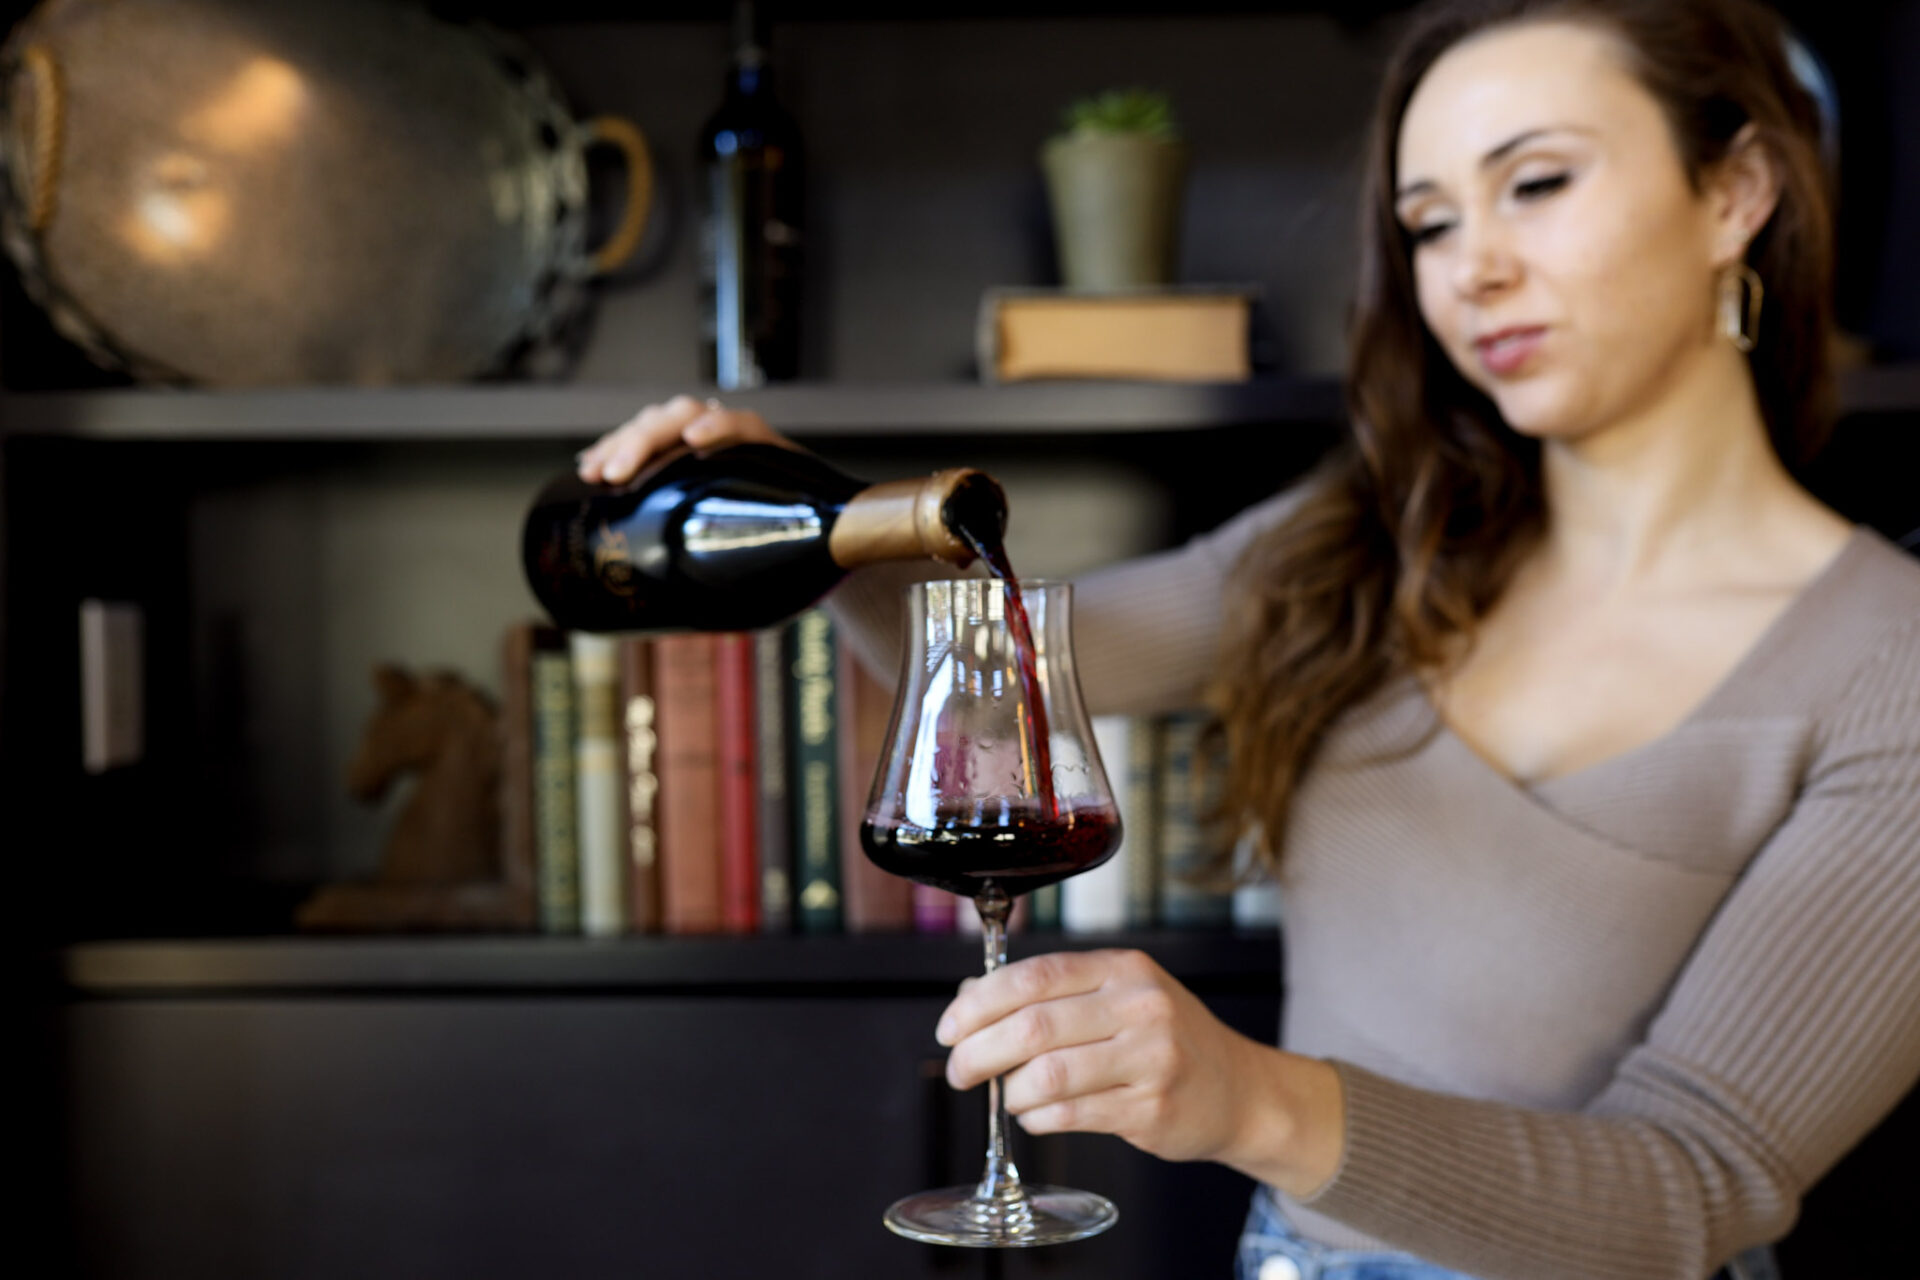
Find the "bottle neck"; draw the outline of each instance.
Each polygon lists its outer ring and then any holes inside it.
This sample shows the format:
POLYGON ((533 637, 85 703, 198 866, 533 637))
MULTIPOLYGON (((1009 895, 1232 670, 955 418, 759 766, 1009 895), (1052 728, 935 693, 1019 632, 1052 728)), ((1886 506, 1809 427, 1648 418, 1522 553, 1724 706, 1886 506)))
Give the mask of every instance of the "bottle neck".
POLYGON ((730 100, 744 100, 766 96, 772 93, 772 71, 760 49, 750 49, 737 52, 730 67, 726 93, 730 100))
POLYGON ((939 559, 964 569, 975 557, 975 550, 960 531, 971 522, 977 534, 999 538, 1005 519, 1005 496, 992 478, 974 469, 960 468, 936 473, 926 478, 887 482, 864 489, 846 502, 829 535, 829 553, 836 564, 846 569, 889 560, 939 559), (991 529, 978 529, 981 522, 991 524, 991 529))
POLYGON ((733 25, 733 52, 729 69, 728 92, 730 98, 752 98, 771 91, 771 69, 768 62, 766 37, 757 7, 743 0, 735 6, 733 25))

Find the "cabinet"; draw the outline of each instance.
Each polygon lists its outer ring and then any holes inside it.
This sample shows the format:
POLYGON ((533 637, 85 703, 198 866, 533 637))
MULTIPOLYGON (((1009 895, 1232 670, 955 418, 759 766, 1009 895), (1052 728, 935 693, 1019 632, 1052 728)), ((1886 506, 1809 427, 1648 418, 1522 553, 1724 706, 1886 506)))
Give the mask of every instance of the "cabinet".
MULTIPOLYGON (((932 1012, 977 959, 964 944, 908 940, 574 943, 540 939, 305 941, 286 937, 289 908, 312 881, 369 868, 385 816, 341 795, 339 763, 372 702, 371 661, 452 665, 486 681, 500 627, 530 608, 511 549, 522 502, 573 449, 638 405, 693 384, 695 295, 688 151, 717 90, 726 37, 717 6, 685 3, 636 20, 617 5, 477 6, 523 34, 554 67, 578 109, 631 115, 659 147, 663 214, 634 268, 606 291, 572 381, 559 385, 209 393, 119 388, 75 362, 16 295, 0 315, 0 514, 4 520, 0 783, 22 914, 8 949, 33 999, 34 1147, 49 1170, 35 1225, 83 1275, 732 1273, 709 1259, 803 1274, 1222 1274, 1245 1185, 1214 1168, 1161 1165, 1095 1139, 1041 1145, 1027 1169, 1112 1193, 1126 1218, 1106 1240, 1010 1260, 934 1252, 887 1237, 873 1220, 890 1194, 972 1175, 982 1118, 921 1071, 932 1012), (79 771, 75 607, 87 595, 139 601, 146 613, 148 755, 139 767, 91 778, 79 771)), ((776 30, 782 93, 808 133, 814 177, 805 381, 739 398, 852 471, 880 478, 941 461, 978 461, 1009 482, 1016 561, 1050 573, 1166 543, 1212 523, 1305 467, 1334 433, 1356 148, 1392 6, 1112 5, 1053 3, 977 17, 955 4, 884 22, 813 4, 776 30), (1072 93, 1143 79, 1171 89, 1197 149, 1181 262, 1189 280, 1258 280, 1267 291, 1268 368, 1237 387, 976 386, 969 380, 973 310, 985 285, 1049 279, 1052 261, 1033 150, 1072 93)), ((1910 3, 1849 20, 1794 6, 1848 92, 1842 317, 1895 359, 1847 381, 1848 419, 1816 482, 1844 509, 1895 534, 1920 524, 1920 368, 1910 364, 1915 268, 1898 228, 1920 164, 1895 58, 1920 56, 1910 3)), ((1280 981, 1273 938, 1136 937, 1248 1033, 1271 1037, 1280 981)), ((1861 1233, 1844 1215, 1859 1199, 1807 1215, 1805 1257, 1861 1233)), ((1893 1185, 1890 1139, 1835 1176, 1893 1185)))
MULTIPOLYGON (((859 938, 590 942, 553 940, 399 940, 339 945, 301 940, 101 944, 70 949, 63 960, 72 998, 59 1015, 71 1122, 66 1150, 81 1197, 75 1247, 82 1275, 138 1276, 809 1276, 980 1274, 981 1255, 910 1244, 883 1230, 878 1216, 898 1194, 977 1178, 986 1125, 981 1095, 949 1091, 928 1028, 977 953, 959 941, 859 938)), ((1006 1261, 1005 1276, 1225 1274, 1249 1184, 1219 1167, 1159 1164, 1108 1138, 1081 1137, 1017 1141, 1024 1176, 1098 1188, 1121 1204, 1124 1227, 1071 1250, 1044 1250, 1006 1261)), ((1153 951, 1228 1021, 1253 1035, 1273 1035, 1279 965, 1274 937, 1167 935, 1126 939, 1153 951)))

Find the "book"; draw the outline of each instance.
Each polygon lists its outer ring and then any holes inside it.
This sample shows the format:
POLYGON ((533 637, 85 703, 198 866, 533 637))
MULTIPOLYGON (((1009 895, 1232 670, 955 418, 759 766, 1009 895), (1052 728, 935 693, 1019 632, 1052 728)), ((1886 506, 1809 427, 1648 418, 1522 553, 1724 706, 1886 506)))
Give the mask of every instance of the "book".
POLYGON ((653 641, 643 636, 631 635, 620 638, 618 652, 622 738, 621 769, 624 785, 620 806, 626 856, 627 926, 632 933, 658 933, 662 928, 658 842, 657 702, 655 698, 653 641))
POLYGON ((1216 855, 1222 851, 1206 818, 1211 798, 1209 781, 1199 767, 1198 749, 1206 718, 1198 714, 1168 716, 1160 725, 1158 766, 1159 922, 1173 928, 1225 927, 1231 923, 1232 892, 1205 883, 1205 876, 1215 868, 1216 855))
POLYGON ((787 625, 786 640, 791 827, 798 893, 795 900, 797 925, 803 933, 834 933, 842 930, 838 737, 837 651, 832 620, 821 608, 807 610, 787 625))
POLYGON ((1223 382, 1250 379, 1252 316, 1258 286, 1190 286, 1094 293, 1055 289, 990 287, 982 297, 976 333, 977 360, 982 380, 990 382, 1070 378, 1223 382))
POLYGON ((1126 921, 1129 928, 1150 928, 1160 923, 1160 870, 1163 859, 1161 816, 1161 770, 1163 723, 1161 717, 1137 717, 1130 723, 1125 764, 1127 801, 1132 808, 1122 810, 1123 825, 1132 820, 1135 835, 1126 862, 1126 921))
POLYGON ((137 604, 88 598, 80 603, 80 650, 83 766, 90 775, 139 762, 145 751, 143 665, 144 610, 137 604))
POLYGON ((1030 894, 1029 927, 1035 931, 1058 931, 1061 927, 1062 884, 1057 883, 1041 887, 1030 894))
POLYGON ((786 671, 782 628, 774 627, 755 633, 755 710, 757 731, 759 868, 760 872, 760 924, 762 933, 788 933, 793 927, 793 876, 787 731, 786 671))
POLYGON ((1144 718, 1114 715, 1092 717, 1094 741, 1115 800, 1122 827, 1121 844, 1108 861, 1098 867, 1068 879, 1061 884, 1060 928, 1071 933, 1117 932, 1149 920, 1135 920, 1129 909, 1133 858, 1145 856, 1152 844, 1152 778, 1134 774, 1133 745, 1137 735, 1151 742, 1151 726, 1144 718))
POLYGON ((582 931, 591 936, 609 936, 625 932, 628 912, 621 805, 620 718, 618 703, 617 640, 608 635, 572 631, 568 637, 575 697, 575 756, 576 838, 580 868, 580 914, 582 931))
POLYGON ((654 640, 658 751, 661 896, 663 930, 675 934, 718 932, 723 927, 719 771, 717 745, 715 635, 704 633, 662 635, 654 640))
POLYGON ((868 672, 845 646, 837 646, 841 704, 839 769, 841 790, 840 837, 844 928, 849 932, 906 932, 914 929, 913 882, 885 871, 868 859, 859 837, 873 783, 885 751, 894 698, 893 689, 868 672))
POLYGON ((575 701, 571 660, 564 633, 544 628, 536 630, 529 664, 532 732, 533 805, 540 928, 547 933, 575 933, 581 928, 580 880, 575 783, 575 701))
POLYGON ((973 910, 969 901, 947 891, 928 885, 913 883, 911 899, 914 932, 929 934, 948 934, 956 930, 960 912, 973 910))
POLYGON ((1232 895, 1231 921, 1236 929, 1271 929, 1279 926, 1282 921, 1281 897, 1278 885, 1273 879, 1268 878, 1237 886, 1232 895))
POLYGON ((714 636, 716 723, 716 764, 718 773, 721 876, 721 926, 729 933, 751 933, 759 931, 761 886, 758 825, 759 813, 757 750, 759 727, 755 713, 756 654, 752 634, 735 632, 714 636))

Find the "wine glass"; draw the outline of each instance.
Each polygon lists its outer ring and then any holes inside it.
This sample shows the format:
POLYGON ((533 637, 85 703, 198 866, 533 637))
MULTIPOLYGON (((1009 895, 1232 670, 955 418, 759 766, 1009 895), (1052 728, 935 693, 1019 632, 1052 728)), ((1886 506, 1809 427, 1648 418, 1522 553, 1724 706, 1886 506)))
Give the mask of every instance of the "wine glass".
MULTIPOLYGON (((1119 844, 1121 826, 1080 693, 1070 642, 1070 584, 1027 581, 1014 590, 993 579, 918 582, 908 589, 908 634, 888 740, 862 825, 862 843, 870 859, 889 872, 973 898, 980 911, 986 972, 1006 961, 1006 925, 1014 897, 1100 865, 1119 844)), ((1118 1210, 1102 1196, 1078 1190, 1024 1185, 1008 1153, 1002 1081, 989 1084, 989 1140, 981 1182, 908 1196, 889 1207, 884 1222, 897 1233, 924 1242, 982 1247, 1024 1247, 1082 1239, 1115 1223, 1118 1210)))

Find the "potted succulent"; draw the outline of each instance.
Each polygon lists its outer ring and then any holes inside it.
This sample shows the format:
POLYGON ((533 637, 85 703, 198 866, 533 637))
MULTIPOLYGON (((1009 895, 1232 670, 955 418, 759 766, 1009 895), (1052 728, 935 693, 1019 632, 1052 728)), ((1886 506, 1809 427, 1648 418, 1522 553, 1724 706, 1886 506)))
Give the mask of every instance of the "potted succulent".
POLYGON ((1104 291, 1165 285, 1173 282, 1187 154, 1165 92, 1118 88, 1073 101, 1063 113, 1063 131, 1046 142, 1041 152, 1063 281, 1069 289, 1104 291))

